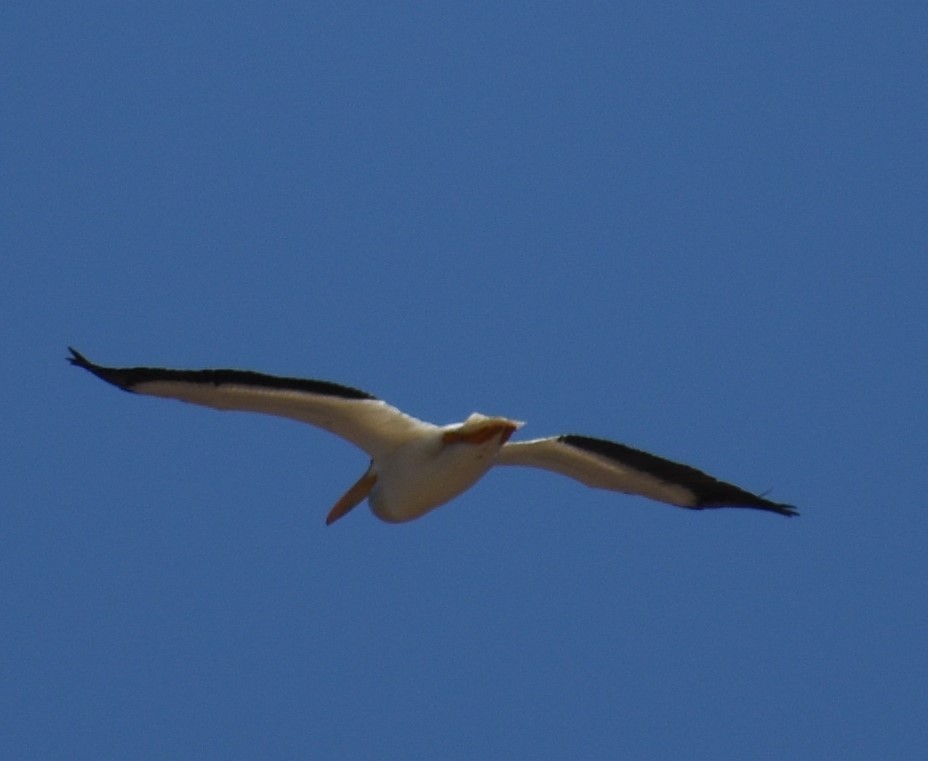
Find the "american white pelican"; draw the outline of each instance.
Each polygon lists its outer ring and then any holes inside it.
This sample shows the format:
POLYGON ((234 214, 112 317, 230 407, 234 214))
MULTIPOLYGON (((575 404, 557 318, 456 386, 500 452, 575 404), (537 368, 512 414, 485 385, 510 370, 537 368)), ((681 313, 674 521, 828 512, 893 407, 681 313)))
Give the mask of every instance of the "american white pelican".
POLYGON ((462 423, 439 426, 411 417, 364 391, 327 381, 283 377, 248 371, 222 369, 180 370, 147 367, 113 368, 96 365, 72 348, 69 362, 128 392, 176 399, 217 409, 256 412, 288 418, 324 428, 356 445, 370 455, 371 463, 359 480, 339 499, 326 518, 329 525, 367 498, 374 515, 387 522, 405 522, 419 517, 470 488, 494 465, 521 465, 554 471, 596 488, 641 495, 664 503, 692 509, 731 507, 753 508, 790 516, 798 514, 793 506, 774 502, 714 478, 694 468, 610 441, 571 434, 514 443, 507 441, 523 422, 474 413, 462 423))

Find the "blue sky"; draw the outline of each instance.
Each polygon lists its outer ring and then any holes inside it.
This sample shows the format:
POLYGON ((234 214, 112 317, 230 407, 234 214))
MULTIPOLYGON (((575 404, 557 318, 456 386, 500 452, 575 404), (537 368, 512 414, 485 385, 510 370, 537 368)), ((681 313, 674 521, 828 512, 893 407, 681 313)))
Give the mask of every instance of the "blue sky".
POLYGON ((925 503, 928 234, 928 11, 923 3, 238 3, 91 3, 13 3, 2 12, 0 302, 4 362, 0 448, 0 756, 7 758, 283 758, 409 759, 920 758, 928 742, 928 520, 925 503), (246 368, 355 384, 422 418, 449 423, 477 410, 527 420, 524 436, 575 432, 611 438, 679 460, 801 508, 798 520, 749 511, 690 512, 585 487, 543 472, 497 471, 453 503, 410 525, 386 526, 361 509, 326 529, 324 514, 367 465, 363 453, 304 425, 123 395, 64 363, 68 343, 102 364, 246 368))

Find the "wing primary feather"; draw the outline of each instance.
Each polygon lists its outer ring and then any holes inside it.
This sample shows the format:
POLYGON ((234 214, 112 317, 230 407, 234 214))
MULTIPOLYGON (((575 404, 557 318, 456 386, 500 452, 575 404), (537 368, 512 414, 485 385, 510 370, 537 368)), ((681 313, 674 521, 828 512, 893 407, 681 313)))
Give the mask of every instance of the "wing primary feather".
POLYGON ((379 400, 376 396, 355 388, 327 381, 278 376, 251 371, 227 369, 184 370, 148 367, 115 368, 100 366, 90 361, 74 349, 69 347, 71 355, 68 360, 71 364, 85 369, 101 379, 125 391, 135 393, 135 386, 143 383, 163 381, 184 382, 217 387, 230 384, 278 390, 296 391, 354 400, 379 400))
POLYGON ((568 434, 529 441, 506 443, 497 456, 497 464, 535 467, 559 473, 594 488, 640 495, 657 501, 690 509, 737 507, 759 509, 787 516, 799 515, 793 505, 777 503, 715 478, 695 468, 612 441, 576 434, 568 434))
POLYGON ((97 365, 72 348, 69 361, 119 389, 136 394, 173 399, 219 410, 249 412, 277 416, 316 426, 342 437, 365 451, 373 458, 384 456, 402 443, 418 436, 433 427, 406 414, 368 393, 351 387, 327 381, 276 376, 251 371, 223 369, 185 370, 145 367, 114 368, 97 365))
POLYGON ((664 483, 679 485, 690 490, 694 494, 693 504, 686 506, 695 509, 722 507, 746 507, 766 510, 790 517, 798 515, 798 510, 792 505, 777 503, 728 483, 719 480, 693 467, 673 461, 612 441, 574 434, 568 434, 557 437, 559 442, 612 460, 651 476, 664 483))

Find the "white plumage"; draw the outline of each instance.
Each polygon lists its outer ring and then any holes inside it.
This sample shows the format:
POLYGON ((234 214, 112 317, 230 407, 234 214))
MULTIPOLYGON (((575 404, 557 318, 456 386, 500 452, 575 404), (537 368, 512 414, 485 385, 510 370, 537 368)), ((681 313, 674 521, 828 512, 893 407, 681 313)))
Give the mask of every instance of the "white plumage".
POLYGON ((114 368, 95 365, 72 348, 69 362, 128 392, 180 400, 217 409, 254 412, 288 418, 320 427, 351 442, 371 456, 370 467, 329 512, 327 524, 340 518, 367 497, 374 515, 388 522, 405 522, 419 517, 469 489, 494 465, 528 466, 556 472, 596 488, 641 495, 668 504, 694 509, 726 507, 754 508, 789 516, 798 514, 793 506, 775 502, 716 479, 696 469, 615 442, 572 434, 520 442, 509 442, 510 436, 524 424, 518 421, 474 413, 462 423, 440 426, 416 419, 359 389, 325 381, 291 378, 237 370, 176 370, 146 367, 114 368))

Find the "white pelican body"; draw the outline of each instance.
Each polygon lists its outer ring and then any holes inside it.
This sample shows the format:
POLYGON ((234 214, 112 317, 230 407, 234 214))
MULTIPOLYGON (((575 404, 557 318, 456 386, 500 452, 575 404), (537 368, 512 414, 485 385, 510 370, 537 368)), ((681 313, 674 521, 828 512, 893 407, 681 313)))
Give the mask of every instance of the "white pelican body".
POLYGON ((416 518, 456 497, 479 481, 495 463, 500 448, 521 423, 474 413, 464 423, 440 427, 423 423, 420 435, 404 443, 378 461, 373 462, 370 470, 377 478, 368 498, 371 508, 376 516, 388 522, 402 522, 416 518))
POLYGON ((341 436, 368 453, 371 459, 369 468, 332 508, 325 522, 332 523, 367 498, 374 514, 386 522, 410 521, 453 499, 479 481, 494 465, 518 465, 540 468, 560 473, 592 487, 635 494, 689 509, 744 507, 765 510, 787 516, 798 514, 794 507, 775 502, 716 479, 697 469, 610 441, 570 434, 510 444, 509 437, 524 424, 518 421, 475 413, 462 423, 439 426, 413 418, 364 391, 325 381, 289 378, 239 370, 177 370, 145 367, 113 368, 96 365, 71 348, 69 362, 126 391, 179 400, 223 410, 250 411, 289 418, 314 425, 341 436))

